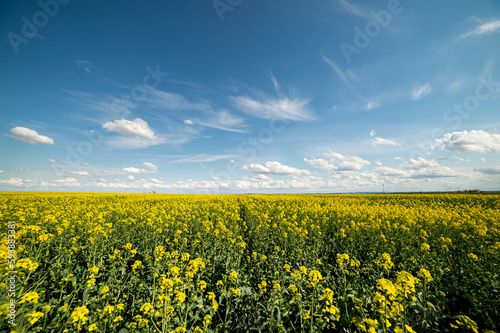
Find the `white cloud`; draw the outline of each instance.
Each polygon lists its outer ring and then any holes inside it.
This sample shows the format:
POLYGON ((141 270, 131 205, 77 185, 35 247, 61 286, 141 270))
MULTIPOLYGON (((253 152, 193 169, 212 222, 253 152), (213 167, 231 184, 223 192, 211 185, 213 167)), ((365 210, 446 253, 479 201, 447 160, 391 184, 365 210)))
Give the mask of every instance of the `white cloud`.
POLYGON ((494 167, 490 168, 475 168, 474 171, 480 172, 484 174, 491 175, 500 175, 500 167, 494 167))
POLYGON ((128 180, 135 180, 135 177, 131 175, 130 175, 125 178, 128 180))
POLYGON ((406 172, 401 170, 388 167, 378 167, 373 170, 373 171, 375 174, 384 176, 395 177, 407 176, 406 172))
POLYGON ((0 184, 3 184, 13 186, 20 186, 24 184, 23 180, 20 178, 12 178, 9 180, 0 181, 0 184))
POLYGON ((415 88, 412 93, 412 99, 417 100, 430 93, 431 91, 431 87, 429 83, 426 83, 425 85, 415 88))
POLYGON ((411 159, 406 162, 402 164, 402 167, 408 171, 408 177, 415 178, 428 178, 449 177, 456 176, 460 175, 448 167, 442 166, 435 161, 431 160, 427 160, 423 158, 419 157, 416 159, 411 159))
POLYGON ((85 60, 77 60, 74 62, 76 62, 79 68, 83 68, 84 69, 86 73, 90 73, 90 65, 93 64, 89 61, 85 60))
POLYGON ((194 124, 192 120, 188 119, 187 119, 183 121, 185 124, 192 125, 194 124))
POLYGON ((56 163, 56 160, 51 158, 47 160, 52 163, 56 163))
POLYGON ((150 180, 154 183, 159 184, 163 184, 163 183, 162 181, 155 178, 150 178, 150 180))
POLYGON ((214 128, 227 131, 236 132, 245 132, 246 130, 240 127, 243 123, 243 119, 238 116, 232 114, 225 110, 220 110, 222 111, 206 113, 211 117, 205 120, 194 120, 197 124, 206 127, 214 128))
POLYGON ((370 137, 371 135, 372 137, 376 135, 376 131, 374 130, 373 129, 370 133, 370 137))
POLYGON ((157 171, 158 170, 157 166, 149 162, 143 162, 143 165, 148 168, 154 171, 157 171))
POLYGON ((359 170, 365 166, 370 164, 370 162, 365 160, 358 156, 344 155, 330 151, 324 154, 329 160, 318 158, 319 159, 314 158, 310 159, 304 158, 307 163, 318 169, 332 171, 354 171, 359 170))
POLYGON ((462 35, 461 37, 467 37, 473 35, 479 35, 493 33, 500 29, 500 20, 494 20, 496 21, 492 21, 484 23, 478 26, 473 30, 467 33, 462 35))
POLYGON ((68 177, 67 177, 68 178, 54 180, 51 186, 60 187, 58 186, 72 187, 70 186, 78 187, 82 185, 74 178, 68 177))
POLYGON ((16 171, 30 172, 32 171, 31 169, 22 167, 19 167, 11 170, 16 171))
POLYGON ((89 172, 87 171, 77 171, 71 170, 73 171, 69 171, 70 174, 82 176, 88 176, 89 174, 89 172))
POLYGON ((306 121, 315 119, 308 107, 309 100, 283 98, 279 99, 271 98, 266 98, 262 100, 258 100, 243 96, 231 97, 231 99, 237 108, 246 113, 258 118, 269 119, 284 119, 298 121, 306 121))
MULTIPOLYGON (((180 158, 172 162, 177 163, 189 163, 208 162, 212 162, 222 160, 226 160, 239 156, 237 155, 226 154, 220 155, 214 155, 200 154, 199 154, 187 157, 180 158)), ((235 162, 231 160, 232 163, 235 162)))
POLYGON ((500 134, 490 134, 481 130, 473 130, 469 132, 465 130, 466 131, 449 133, 444 134, 443 138, 435 140, 435 147, 439 147, 444 150, 459 152, 472 152, 483 153, 500 152, 500 134))
POLYGON ((143 139, 155 140, 157 138, 154 133, 149 127, 147 122, 139 118, 137 118, 131 121, 125 119, 117 120, 113 122, 107 122, 102 125, 107 130, 121 134, 128 137, 133 137, 138 139, 142 138, 143 139))
POLYGON ((365 110, 370 110, 376 108, 377 108, 381 105, 378 102, 374 101, 369 101, 365 106, 365 110))
POLYGON ((253 173, 258 174, 265 174, 282 175, 289 176, 308 175, 312 174, 307 170, 303 170, 281 164, 280 162, 274 161, 269 161, 264 164, 266 165, 255 164, 251 164, 243 166, 243 170, 253 173))
POLYGON ((161 91, 154 89, 149 91, 148 103, 153 107, 159 110, 171 110, 175 111, 192 110, 202 111, 204 112, 211 111, 211 106, 208 104, 203 102, 193 103, 188 100, 183 96, 179 94, 161 91))
POLYGON ((382 145, 396 146, 400 144, 396 141, 392 139, 386 139, 378 137, 376 137, 371 140, 372 142, 372 146, 375 147, 382 145))
POLYGON ((7 136, 9 136, 17 140, 25 142, 31 144, 41 143, 42 144, 54 144, 54 140, 46 136, 41 135, 36 132, 36 131, 23 127, 15 127, 11 129, 11 134, 7 136))
POLYGON ((123 171, 124 172, 129 173, 140 174, 147 173, 148 171, 144 169, 141 169, 133 167, 127 167, 122 169, 123 171))
POLYGON ((0 170, 0 173, 3 173, 3 170, 0 170))

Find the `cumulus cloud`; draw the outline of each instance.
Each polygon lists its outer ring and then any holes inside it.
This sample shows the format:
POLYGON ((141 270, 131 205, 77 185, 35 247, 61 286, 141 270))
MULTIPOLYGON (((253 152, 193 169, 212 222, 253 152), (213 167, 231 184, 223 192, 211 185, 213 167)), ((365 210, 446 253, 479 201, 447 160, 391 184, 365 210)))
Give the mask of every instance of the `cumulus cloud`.
POLYGON ((31 144, 41 143, 42 144, 54 144, 54 140, 46 136, 38 134, 36 131, 23 127, 15 127, 11 129, 11 135, 7 135, 17 140, 25 142, 31 144))
POLYGON ((154 140, 157 138, 155 135, 153 130, 149 128, 149 126, 147 122, 139 118, 137 118, 131 121, 124 119, 116 120, 113 122, 107 122, 102 125, 107 130, 118 133, 124 136, 137 138, 138 139, 145 139, 154 140))
POLYGON ((415 178, 429 178, 450 177, 456 176, 460 175, 448 167, 443 166, 433 160, 427 160, 423 158, 419 157, 416 159, 411 159, 406 162, 402 164, 402 167, 408 171, 408 177, 415 178))
POLYGON ((149 162, 143 162, 143 165, 151 170, 156 171, 158 170, 158 167, 155 165, 149 162))
POLYGON ((148 172, 147 170, 134 167, 127 167, 122 169, 124 171, 122 172, 138 174, 143 174, 148 172))
POLYGON ((183 121, 185 124, 192 125, 194 124, 192 120, 188 119, 187 119, 183 121))
POLYGON ((488 34, 493 33, 500 30, 500 20, 493 20, 495 21, 490 21, 482 24, 478 26, 473 30, 467 33, 462 35, 461 37, 466 37, 476 35, 488 34))
POLYGON ((378 137, 374 137, 371 141, 373 143, 371 143, 373 147, 377 147, 381 145, 383 145, 396 146, 400 144, 395 140, 391 139, 386 139, 378 137))
POLYGON ((266 165, 255 164, 251 164, 243 166, 243 170, 253 173, 258 174, 268 174, 289 176, 308 175, 312 174, 307 170, 303 170, 281 164, 280 162, 274 161, 269 161, 264 164, 266 165))
POLYGON ((259 100, 244 96, 238 96, 236 97, 231 97, 231 100, 238 109, 257 118, 270 119, 284 119, 296 121, 302 121, 313 120, 314 116, 308 107, 309 100, 303 99, 296 99, 282 98, 278 99, 272 98, 266 98, 259 100))
POLYGON ((417 100, 430 93, 431 91, 431 86, 429 83, 425 83, 427 84, 421 86, 414 89, 412 93, 412 98, 413 100, 417 100))
POLYGON ((439 147, 443 150, 465 153, 463 152, 489 153, 494 152, 500 152, 500 134, 490 134, 487 132, 480 130, 473 130, 469 132, 465 130, 463 131, 444 134, 443 138, 435 140, 435 147, 439 147))
POLYGON ((405 171, 393 168, 387 167, 378 167, 373 170, 373 171, 375 174, 383 176, 396 177, 402 177, 407 176, 407 173, 405 171))
POLYGON ((88 176, 89 174, 89 172, 87 171, 78 171, 72 170, 68 172, 70 173, 70 174, 82 176, 88 176))
POLYGON ((60 187, 60 186, 69 187, 78 187, 82 185, 74 178, 68 177, 66 178, 54 180, 51 186, 60 187))
POLYGON ((0 181, 0 184, 8 185, 13 186, 20 186, 24 184, 23 180, 20 178, 11 178, 10 180, 6 180, 0 181))
POLYGON ((359 170, 365 166, 370 164, 370 162, 365 160, 358 156, 348 155, 344 155, 334 152, 329 151, 323 155, 328 159, 318 158, 314 158, 310 159, 304 158, 304 161, 318 169, 330 171, 354 171, 359 170))

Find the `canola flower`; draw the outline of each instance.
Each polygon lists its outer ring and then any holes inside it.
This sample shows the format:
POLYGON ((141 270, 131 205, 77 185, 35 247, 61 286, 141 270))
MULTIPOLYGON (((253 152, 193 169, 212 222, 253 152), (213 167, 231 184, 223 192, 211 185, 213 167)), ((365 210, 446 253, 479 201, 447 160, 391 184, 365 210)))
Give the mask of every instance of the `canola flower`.
MULTIPOLYGON (((490 323, 500 305, 495 277, 500 274, 497 263, 500 252, 500 196, 496 194, 480 195, 443 194, 333 195, 185 195, 133 194, 3 193, 0 197, 0 217, 4 222, 16 220, 17 254, 16 269, 19 273, 16 283, 18 318, 26 318, 15 331, 48 331, 62 324, 61 332, 88 331, 174 332, 247 331, 248 325, 258 323, 270 332, 289 331, 329 331, 392 332, 439 331, 444 322, 449 330, 480 332, 494 329, 490 323), (473 295, 470 299, 470 313, 453 313, 454 294, 447 291, 447 281, 461 281, 458 293, 473 295), (46 254, 57 249, 57 256, 46 254)), ((7 259, 9 249, 7 228, 0 225, 0 254, 7 259)), ((7 327, 9 309, 6 303, 0 305, 0 329, 7 327)), ((1 261, 0 268, 6 274, 7 262, 1 261)), ((4 279, 0 287, 8 288, 10 283, 4 279)))

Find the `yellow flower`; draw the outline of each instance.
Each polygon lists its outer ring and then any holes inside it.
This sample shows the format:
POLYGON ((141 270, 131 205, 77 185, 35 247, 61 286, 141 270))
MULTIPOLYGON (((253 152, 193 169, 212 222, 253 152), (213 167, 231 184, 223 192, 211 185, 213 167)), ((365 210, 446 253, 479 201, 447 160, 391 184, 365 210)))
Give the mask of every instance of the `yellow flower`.
POLYGON ((286 270, 284 271, 290 272, 291 266, 287 264, 286 264, 282 267, 286 270))
POLYGON ((139 268, 143 267, 142 262, 140 261, 135 261, 133 265, 132 264, 132 269, 135 270, 139 268))
POLYGON ((201 291, 204 292, 206 288, 207 284, 204 280, 200 280, 202 281, 198 282, 198 284, 200 288, 201 291))
POLYGON ((233 295, 237 297, 241 295, 241 290, 237 288, 236 289, 234 288, 230 288, 230 290, 233 294, 233 295))
POLYGON ((302 274, 306 275, 307 273, 307 268, 303 266, 301 266, 300 268, 299 266, 299 270, 302 274))
POLYGON ((315 270, 311 270, 309 274, 309 278, 308 280, 313 283, 321 281, 323 279, 321 273, 319 271, 315 270))
POLYGON ((238 273, 236 271, 232 271, 229 275, 229 279, 233 282, 236 282, 237 276, 238 278, 238 273))
POLYGON ((140 311, 144 313, 144 314, 148 314, 152 309, 153 308, 151 304, 150 303, 146 303, 141 306, 140 311))
POLYGON ((88 331, 91 332, 98 329, 97 325, 95 323, 91 324, 88 328, 88 331))
POLYGON ((44 316, 44 313, 42 312, 32 312, 27 315, 31 318, 30 320, 30 324, 32 325, 38 321, 38 320, 44 316))
POLYGON ((98 274, 99 270, 99 268, 95 266, 92 267, 88 270, 93 274, 95 275, 98 274))
POLYGON ((29 303, 38 303, 39 295, 37 292, 29 292, 24 295, 19 302, 19 304, 21 304, 27 301, 29 303))
POLYGON ((421 248, 422 251, 429 251, 430 249, 430 245, 426 243, 422 243, 421 248))
MULTIPOLYGON (((88 319, 89 318, 85 316, 89 313, 89 311, 85 305, 84 306, 78 307, 72 312, 71 317, 73 321, 74 325, 76 325, 81 321, 82 324, 86 324, 85 323, 88 319)), ((77 326, 80 327, 80 325, 77 326)))
POLYGON ((181 256, 181 260, 184 261, 189 261, 190 256, 189 253, 183 253, 181 256))
POLYGON ((376 265, 377 265, 384 268, 385 269, 391 269, 394 265, 391 259, 390 254, 386 253, 383 253, 379 259, 374 261, 376 265))
POLYGON ((460 315, 456 321, 456 325, 451 324, 449 325, 453 328, 457 328, 461 327, 467 329, 467 330, 471 330, 475 333, 478 333, 478 328, 476 323, 471 319, 467 316, 463 315, 460 315))
POLYGON ((349 261, 350 259, 348 254, 337 254, 337 258, 336 261, 339 266, 345 266, 349 264, 349 261))
POLYGON ((429 282, 433 281, 433 279, 429 271, 423 268, 419 270, 417 274, 422 277, 427 281, 425 282, 429 282))
POLYGON ((473 260, 474 261, 478 261, 478 256, 472 253, 468 253, 467 256, 468 258, 473 260))
POLYGON ((175 299, 176 300, 180 303, 183 303, 184 302, 186 298, 186 294, 182 292, 178 291, 177 291, 175 299))
POLYGON ((307 311, 305 314, 303 319, 306 320, 308 320, 310 317, 310 311, 307 311))

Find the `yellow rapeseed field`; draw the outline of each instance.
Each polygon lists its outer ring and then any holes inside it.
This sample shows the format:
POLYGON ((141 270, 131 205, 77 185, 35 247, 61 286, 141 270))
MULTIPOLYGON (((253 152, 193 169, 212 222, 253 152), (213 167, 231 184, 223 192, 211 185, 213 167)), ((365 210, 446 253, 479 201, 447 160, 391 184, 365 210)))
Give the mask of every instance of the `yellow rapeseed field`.
POLYGON ((215 195, 4 193, 0 195, 1 247, 1 273, 0 328, 2 332, 336 332, 500 332, 500 195, 468 194, 308 195, 215 195), (16 313, 11 317, 13 301, 16 313))

